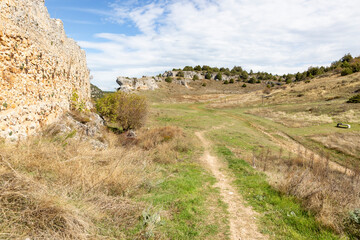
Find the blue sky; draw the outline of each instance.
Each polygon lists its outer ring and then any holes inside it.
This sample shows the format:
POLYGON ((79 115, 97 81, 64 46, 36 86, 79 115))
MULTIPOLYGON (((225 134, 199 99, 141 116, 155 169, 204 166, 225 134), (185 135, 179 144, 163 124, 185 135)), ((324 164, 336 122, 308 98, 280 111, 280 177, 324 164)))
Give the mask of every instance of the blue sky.
POLYGON ((360 1, 352 0, 286 0, 159 0, 45 0, 51 17, 62 19, 68 36, 76 40, 87 53, 88 65, 94 78, 92 82, 104 90, 112 90, 117 87, 115 80, 117 76, 140 77, 144 75, 154 75, 164 71, 188 65, 207 65, 223 67, 243 66, 246 70, 265 71, 281 74, 306 70, 309 66, 326 65, 348 53, 356 56, 360 55, 360 1))

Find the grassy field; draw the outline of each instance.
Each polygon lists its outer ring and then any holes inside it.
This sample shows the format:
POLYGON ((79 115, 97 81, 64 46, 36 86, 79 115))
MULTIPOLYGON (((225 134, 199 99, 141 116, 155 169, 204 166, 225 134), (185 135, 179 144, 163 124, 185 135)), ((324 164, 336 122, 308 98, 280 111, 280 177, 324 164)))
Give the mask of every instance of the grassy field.
MULTIPOLYGON (((346 228, 342 221, 347 221, 349 212, 359 207, 358 190, 347 192, 339 190, 340 199, 328 193, 334 190, 332 184, 339 188, 357 189, 359 184, 359 175, 360 163, 358 146, 360 126, 358 121, 360 114, 360 105, 346 104, 346 97, 336 97, 330 100, 327 95, 310 103, 292 93, 298 88, 309 88, 307 84, 299 84, 281 95, 295 95, 292 103, 267 101, 262 105, 261 98, 254 100, 254 93, 249 93, 251 98, 245 97, 246 93, 236 94, 222 94, 222 101, 217 94, 194 95, 191 91, 168 95, 163 88, 155 95, 163 97, 154 99, 152 94, 146 93, 152 101, 151 125, 177 125, 190 134, 196 131, 207 131, 207 137, 217 146, 214 152, 225 161, 236 176, 235 183, 241 194, 253 208, 261 214, 259 224, 261 231, 274 239, 330 239, 347 238, 346 235, 353 236, 354 231, 346 228), (311 181, 316 185, 323 186, 324 190, 321 196, 329 196, 319 204, 312 196, 320 197, 317 192, 309 193, 299 188, 306 188, 311 181), (351 129, 336 128, 336 123, 341 121, 351 124, 351 129), (297 173, 309 182, 303 183, 295 177, 297 173), (251 165, 256 158, 256 171, 251 165), (345 204, 328 203, 339 200, 345 204), (312 194, 309 201, 307 194, 312 194), (318 183, 316 178, 321 178, 318 183), (311 174, 312 180, 308 180, 311 174), (305 175, 310 171, 310 175, 305 175)), ((348 81, 356 86, 360 86, 352 77, 348 81)), ((342 84, 346 89, 350 86, 342 84)), ((317 84, 312 83, 312 88, 317 84)))
POLYGON ((200 82, 191 83, 189 89, 173 84, 166 85, 156 91, 142 92, 149 99, 150 111, 146 125, 137 131, 137 137, 133 139, 103 129, 100 135, 86 140, 84 134, 75 130, 69 132, 55 131, 72 125, 63 120, 40 136, 35 136, 22 143, 8 145, 4 140, 0 144, 0 239, 45 238, 78 239, 231 239, 231 216, 216 177, 204 164, 202 156, 209 152, 225 165, 219 168, 222 174, 228 174, 237 193, 255 213, 253 222, 262 235, 270 239, 359 239, 360 178, 359 155, 360 128, 359 123, 360 105, 345 103, 353 91, 360 88, 358 75, 348 77, 313 80, 309 83, 294 84, 271 90, 272 97, 262 101, 263 90, 259 84, 243 90, 239 84, 223 86, 222 82, 211 82, 207 88, 201 86, 200 82), (342 129, 334 127, 339 120, 351 124, 352 129, 342 129), (206 147, 195 134, 201 132, 211 144, 206 147), (101 144, 106 143, 107 147, 97 149, 92 145, 94 141, 101 144), (341 97, 338 92, 339 88, 345 93, 341 97))

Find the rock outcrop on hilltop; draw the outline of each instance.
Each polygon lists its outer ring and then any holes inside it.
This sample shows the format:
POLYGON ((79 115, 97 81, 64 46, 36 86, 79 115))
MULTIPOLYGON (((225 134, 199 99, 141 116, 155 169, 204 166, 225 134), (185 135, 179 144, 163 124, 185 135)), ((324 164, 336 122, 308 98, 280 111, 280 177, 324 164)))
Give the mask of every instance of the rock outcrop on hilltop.
POLYGON ((43 0, 0 0, 0 137, 15 140, 22 138, 34 133, 42 126, 54 122, 66 111, 76 95, 76 101, 87 103, 90 98, 90 92, 89 71, 87 67, 85 52, 78 46, 74 40, 67 38, 61 20, 51 19, 43 0))
MULTIPOLYGON (((201 72, 193 71, 180 71, 184 76, 179 77, 179 71, 166 71, 166 72, 157 76, 149 77, 136 78, 122 77, 118 77, 116 81, 120 87, 117 89, 120 91, 128 92, 140 90, 154 90, 159 88, 158 83, 164 82, 166 78, 171 77, 173 82, 180 85, 187 87, 189 82, 193 80, 194 76, 197 75, 199 79, 205 79, 206 72, 202 71, 201 72)), ((228 80, 236 78, 233 76, 222 75, 222 80, 228 80)), ((209 80, 214 80, 219 81, 216 78, 217 73, 211 73, 211 76, 209 80)))
POLYGON ((139 90, 154 90, 158 88, 159 88, 157 82, 162 81, 160 78, 156 77, 144 77, 139 79, 135 78, 122 77, 118 77, 116 81, 119 85, 120 86, 118 90, 126 92, 129 92, 139 90))

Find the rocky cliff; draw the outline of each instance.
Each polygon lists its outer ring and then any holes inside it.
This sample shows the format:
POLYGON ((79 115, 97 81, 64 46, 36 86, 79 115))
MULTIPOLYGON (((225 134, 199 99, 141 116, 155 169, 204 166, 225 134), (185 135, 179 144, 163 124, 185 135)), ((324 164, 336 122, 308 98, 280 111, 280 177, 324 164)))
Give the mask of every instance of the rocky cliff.
POLYGON ((0 137, 15 140, 22 138, 37 131, 42 126, 54 122, 68 109, 74 95, 78 96, 75 100, 85 103, 90 99, 90 92, 89 71, 87 67, 85 52, 78 46, 74 40, 67 38, 61 20, 51 19, 44 4, 44 0, 0 0, 0 137))
POLYGON ((161 81, 163 80, 157 77, 144 77, 139 79, 135 78, 123 77, 118 77, 116 81, 119 85, 120 86, 118 90, 126 92, 134 91, 139 90, 154 90, 158 88, 158 86, 157 82, 161 81))

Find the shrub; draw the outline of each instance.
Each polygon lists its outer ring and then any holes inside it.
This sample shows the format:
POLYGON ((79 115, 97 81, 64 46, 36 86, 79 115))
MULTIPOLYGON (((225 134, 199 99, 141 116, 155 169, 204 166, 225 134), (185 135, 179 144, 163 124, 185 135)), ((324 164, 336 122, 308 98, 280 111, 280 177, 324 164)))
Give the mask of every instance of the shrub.
POLYGON ((244 88, 248 86, 244 83, 242 86, 244 88))
POLYGON ((172 77, 166 77, 165 80, 165 82, 170 83, 173 81, 172 77))
POLYGON ((245 71, 243 71, 240 76, 241 79, 247 80, 249 76, 247 72, 245 71))
POLYGON ((255 84, 256 83, 256 79, 253 77, 249 79, 251 80, 248 81, 248 83, 255 84))
POLYGON ((190 66, 187 66, 183 68, 183 71, 193 71, 194 69, 194 68, 190 66))
POLYGON ((222 78, 222 74, 220 73, 218 73, 215 78, 216 80, 220 80, 221 82, 222 78))
POLYGON ((212 76, 208 71, 205 76, 205 79, 211 79, 212 76))
POLYGON ((202 71, 202 69, 200 65, 196 66, 194 68, 195 71, 202 71))
POLYGON ((359 94, 357 95, 356 95, 350 98, 347 102, 348 103, 360 103, 360 94, 359 94))
POLYGON ((355 72, 359 72, 360 70, 360 63, 355 63, 351 64, 352 71, 355 73, 355 72))
POLYGON ((198 75, 194 75, 193 77, 193 81, 199 80, 199 76, 198 75))
POLYGON ((229 83, 233 84, 235 82, 234 79, 230 79, 229 83))
POLYGON ((292 80, 290 79, 286 79, 286 84, 288 84, 292 83, 292 80))
POLYGON ((228 80, 226 80, 225 79, 224 84, 229 84, 228 80))
POLYGON ((347 62, 351 62, 353 59, 352 55, 349 53, 345 55, 343 56, 345 57, 341 58, 341 62, 344 62, 342 63, 347 62))
POLYGON ((202 68, 203 71, 210 71, 211 69, 212 68, 206 65, 205 64, 202 68))
POLYGON ((115 93, 108 94, 96 102, 96 108, 100 115, 104 117, 108 124, 108 126, 121 131, 124 131, 141 127, 144 122, 147 112, 147 105, 146 100, 144 97, 134 94, 130 94, 119 91, 115 93))
POLYGON ((208 85, 205 83, 203 83, 202 86, 205 87, 208 85))
POLYGON ((176 75, 178 77, 184 77, 184 72, 183 71, 179 71, 176 75))
POLYGON ((351 68, 346 68, 341 71, 341 76, 345 76, 353 73, 353 72, 351 68))

